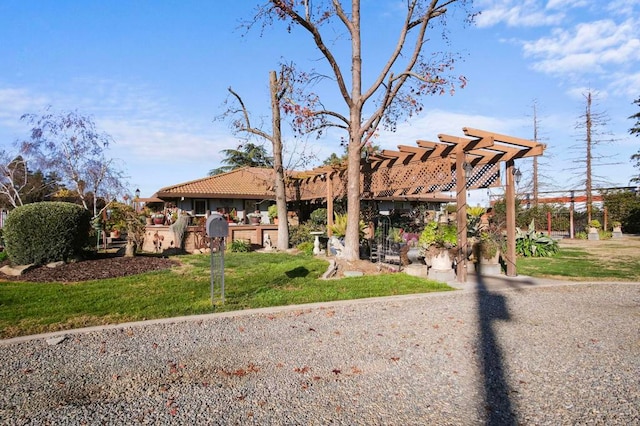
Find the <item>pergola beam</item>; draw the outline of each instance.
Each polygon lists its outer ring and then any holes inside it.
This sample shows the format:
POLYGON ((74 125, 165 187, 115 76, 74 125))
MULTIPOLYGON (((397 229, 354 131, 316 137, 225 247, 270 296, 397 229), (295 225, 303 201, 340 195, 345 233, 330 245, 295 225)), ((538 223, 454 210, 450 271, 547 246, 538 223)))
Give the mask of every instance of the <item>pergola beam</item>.
POLYGON ((477 138, 485 138, 492 137, 496 141, 528 148, 533 148, 540 144, 533 141, 515 137, 482 130, 467 127, 463 127, 463 132, 465 135, 477 138))

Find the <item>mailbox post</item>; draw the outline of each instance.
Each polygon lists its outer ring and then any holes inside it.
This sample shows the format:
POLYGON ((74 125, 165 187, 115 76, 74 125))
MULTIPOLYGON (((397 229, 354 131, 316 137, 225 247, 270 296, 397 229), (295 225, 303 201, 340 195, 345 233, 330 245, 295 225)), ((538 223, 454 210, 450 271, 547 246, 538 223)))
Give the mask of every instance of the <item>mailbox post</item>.
POLYGON ((228 221, 219 213, 212 213, 208 218, 205 226, 207 235, 209 238, 209 242, 211 261, 211 300, 213 305, 215 301, 215 284, 217 280, 219 283, 221 302, 224 303, 225 299, 224 274, 224 261, 225 239, 228 235, 228 221))

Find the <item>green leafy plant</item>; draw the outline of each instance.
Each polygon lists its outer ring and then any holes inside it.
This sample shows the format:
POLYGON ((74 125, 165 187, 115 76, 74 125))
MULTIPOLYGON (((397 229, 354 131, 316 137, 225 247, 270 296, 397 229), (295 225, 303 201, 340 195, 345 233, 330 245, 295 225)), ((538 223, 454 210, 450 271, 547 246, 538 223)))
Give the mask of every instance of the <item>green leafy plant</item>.
MULTIPOLYGON (((346 230, 347 226, 348 218, 347 214, 342 214, 334 213, 334 222, 331 228, 333 235, 338 238, 346 236, 346 230)), ((359 220, 359 232, 361 239, 364 234, 364 230, 366 226, 363 220, 359 220)))
POLYGON ((476 246, 477 250, 476 255, 485 259, 492 259, 500 251, 504 251, 505 247, 505 239, 501 232, 497 229, 489 228, 488 230, 481 231, 479 241, 476 246))
POLYGON ((278 218, 278 216, 277 205, 275 204, 268 206, 268 214, 269 218, 273 220, 273 219, 278 218))
POLYGON ((600 229, 601 228, 601 224, 598 220, 594 219, 589 222, 589 227, 596 228, 596 229, 600 229))
POLYGON ((402 237, 403 231, 401 228, 391 227, 388 232, 388 240, 394 243, 400 243, 405 242, 402 237))
POLYGON ((552 256, 558 252, 558 244, 556 240, 536 231, 534 221, 532 220, 526 232, 517 229, 516 236, 516 254, 527 257, 545 257, 552 256))
POLYGON ((441 248, 451 248, 457 245, 457 229, 455 225, 452 225, 430 221, 426 225, 419 238, 418 242, 421 247, 425 249, 432 245, 441 248))
POLYGON ((90 227, 90 213, 79 205, 63 202, 40 202, 17 207, 7 216, 4 229, 5 248, 10 260, 14 264, 21 265, 34 263, 38 265, 61 260, 66 261, 80 255, 87 246, 90 227))
POLYGON ((249 242, 245 240, 237 239, 232 241, 230 245, 228 246, 228 250, 231 252, 238 253, 242 253, 249 252, 251 248, 251 246, 249 242))
POLYGON ((324 208, 320 208, 311 212, 309 219, 312 225, 320 229, 324 229, 327 224, 327 210, 324 208))
POLYGON ((309 241, 305 241, 297 245, 296 248, 305 254, 310 256, 313 255, 314 243, 309 241))

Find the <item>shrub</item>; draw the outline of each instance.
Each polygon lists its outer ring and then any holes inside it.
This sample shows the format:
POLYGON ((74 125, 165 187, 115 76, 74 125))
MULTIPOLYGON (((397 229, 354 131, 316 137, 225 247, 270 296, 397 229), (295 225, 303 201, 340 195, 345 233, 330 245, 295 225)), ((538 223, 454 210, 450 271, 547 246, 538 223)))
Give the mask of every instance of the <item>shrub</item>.
POLYGON ((516 254, 527 257, 548 257, 557 253, 559 247, 557 241, 536 231, 535 228, 534 221, 531 221, 527 232, 524 232, 517 229, 516 238, 516 254))
POLYGON ((44 264, 50 262, 62 260, 66 261, 81 254, 82 250, 87 246, 90 227, 90 213, 79 205, 63 202, 39 202, 18 207, 11 211, 6 220, 4 234, 7 253, 10 260, 13 264, 44 264))
POLYGON ((302 242, 295 247, 302 252, 307 255, 313 255, 314 243, 310 242, 302 242))
POLYGON ((323 208, 319 208, 311 212, 309 219, 312 225, 315 225, 322 228, 327 225, 327 209, 323 208))
POLYGON ((249 252, 251 248, 251 245, 249 241, 243 240, 237 239, 239 240, 233 240, 230 245, 229 244, 228 250, 232 252, 249 252))
POLYGON ((292 247, 297 247, 300 243, 307 242, 313 242, 314 238, 311 234, 315 229, 313 225, 308 221, 298 225, 290 226, 289 231, 289 242, 292 247))

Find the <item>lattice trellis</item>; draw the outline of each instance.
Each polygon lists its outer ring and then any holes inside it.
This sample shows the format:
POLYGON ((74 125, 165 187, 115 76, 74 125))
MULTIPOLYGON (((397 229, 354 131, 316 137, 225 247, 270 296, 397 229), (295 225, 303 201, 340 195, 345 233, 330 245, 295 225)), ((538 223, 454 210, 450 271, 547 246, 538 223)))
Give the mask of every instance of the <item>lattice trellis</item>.
MULTIPOLYGON (((500 163, 517 159, 542 155, 545 146, 536 142, 471 128, 462 128, 467 137, 438 135, 439 142, 417 140, 417 147, 398 145, 399 151, 386 150, 368 155, 367 160, 361 163, 361 199, 396 199, 433 200, 435 195, 456 190, 456 160, 461 161, 460 155, 464 155, 464 164, 470 164, 472 168, 466 187, 470 189, 486 188, 500 185, 500 163)), ((305 200, 324 199, 329 192, 335 198, 343 198, 346 194, 346 175, 344 170, 337 170, 327 165, 302 174, 297 179, 298 190, 290 192, 297 195, 293 199, 305 200), (331 192, 327 191, 327 182, 332 182, 331 192)))

